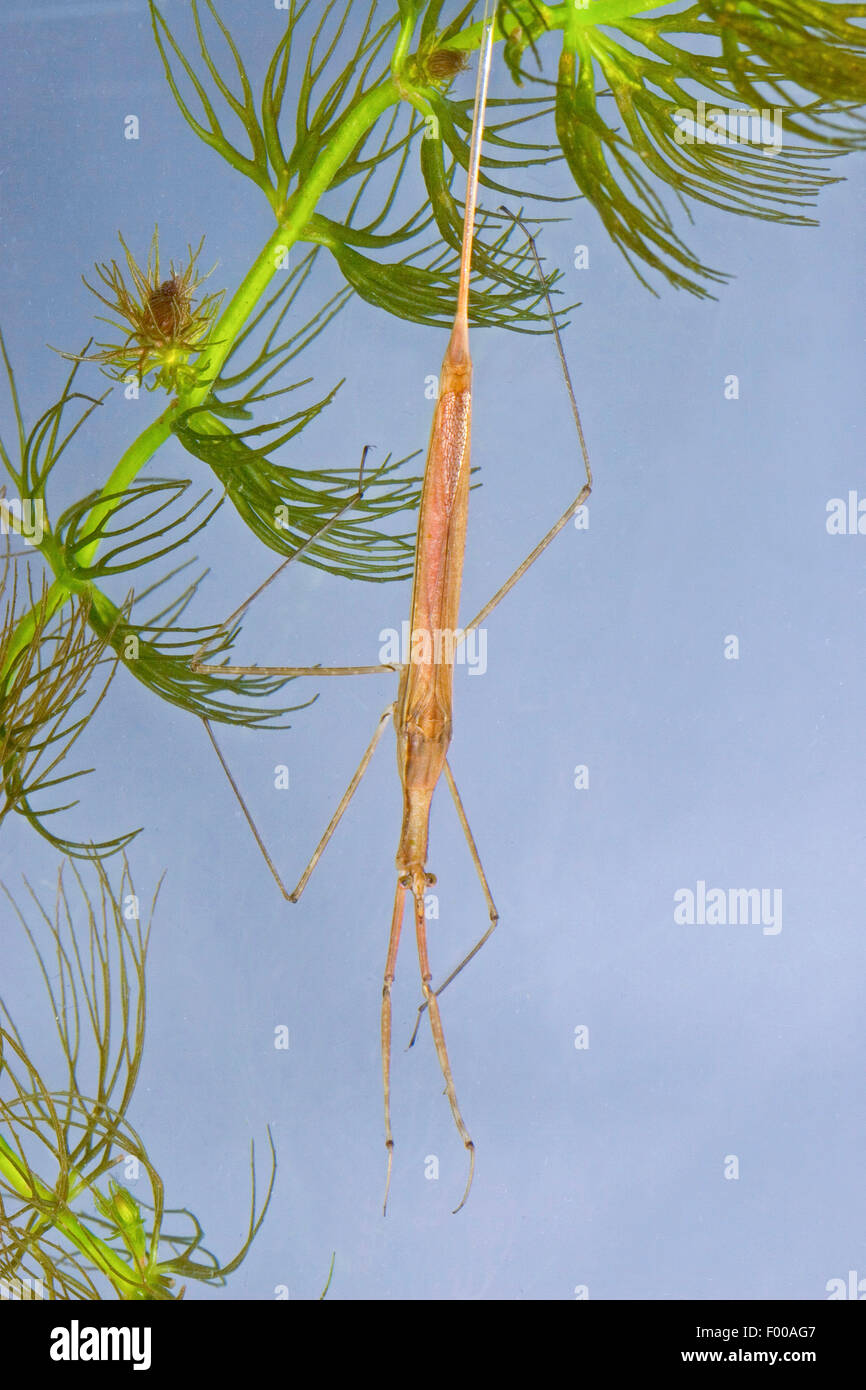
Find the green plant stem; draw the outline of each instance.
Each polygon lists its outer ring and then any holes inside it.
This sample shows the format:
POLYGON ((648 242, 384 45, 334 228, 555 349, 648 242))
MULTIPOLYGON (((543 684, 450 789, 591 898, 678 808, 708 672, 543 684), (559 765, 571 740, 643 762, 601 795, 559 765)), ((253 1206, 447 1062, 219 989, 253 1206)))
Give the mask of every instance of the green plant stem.
POLYGON ((409 53, 412 35, 417 21, 414 17, 407 16, 402 22, 399 34, 394 49, 391 62, 392 72, 397 73, 401 70, 409 53))
MULTIPOLYGON (((319 201, 357 144, 387 109, 408 96, 400 75, 413 27, 405 22, 398 38, 393 74, 370 90, 344 118, 339 129, 320 154, 307 179, 290 198, 276 228, 259 253, 210 333, 209 342, 195 362, 199 384, 179 395, 128 447, 111 473, 85 523, 85 529, 101 527, 119 504, 119 499, 170 434, 175 416, 203 404, 237 337, 291 249, 301 239, 319 201)), ((652 0, 591 0, 584 10, 568 3, 543 8, 550 28, 560 28, 573 36, 576 28, 599 23, 609 23, 657 6, 652 0)), ((48 592, 47 613, 52 615, 74 593, 87 593, 103 618, 118 612, 97 586, 70 575, 60 548, 47 530, 40 547, 56 577, 48 592)), ((0 676, 1 682, 11 662, 34 636, 37 622, 35 609, 22 616, 9 647, 9 661, 0 676)), ((448 42, 450 47, 470 49, 478 46, 483 36, 481 23, 472 25, 448 42)), ((97 538, 79 552, 78 563, 82 568, 91 563, 100 545, 97 538)), ((497 39, 508 37, 500 29, 497 39)), ((527 21, 531 16, 531 7, 527 6, 527 21)), ((514 6, 520 13, 520 0, 514 6)))
MULTIPOLYGON (((289 199, 286 210, 212 330, 209 343, 196 360, 200 383, 181 395, 150 424, 125 451, 102 488, 102 496, 89 513, 84 530, 99 526, 113 513, 120 496, 171 434, 171 424, 176 415, 204 402, 234 342, 293 245, 304 238, 304 231, 319 201, 360 139, 388 108, 402 98, 397 86, 390 77, 371 90, 345 118, 335 137, 321 153, 304 185, 289 199)), ((89 594, 103 616, 118 612, 98 587, 70 576, 60 549, 48 530, 39 547, 57 577, 49 590, 48 613, 53 613, 75 592, 89 594)), ((11 660, 32 639, 36 626, 36 609, 22 616, 9 649, 11 660)), ((91 563, 98 549, 98 539, 79 552, 78 563, 82 568, 91 563)))
MULTIPOLYGON (((195 362, 200 383, 180 396, 124 453, 103 488, 103 495, 112 497, 124 491, 171 432, 171 423, 177 414, 190 410, 205 401, 237 337, 293 245, 303 238, 304 230, 318 202, 357 143, 383 112, 401 98, 398 89, 388 80, 372 90, 345 119, 340 130, 320 156, 304 185, 289 201, 287 210, 240 284, 209 335, 211 341, 195 362)), ((114 511, 115 500, 98 502, 88 516, 84 529, 98 526, 114 511)), ((87 567, 97 552, 99 541, 95 541, 80 551, 79 564, 87 567)))
POLYGON ((54 1224, 106 1278, 121 1298, 127 1300, 143 1299, 147 1296, 138 1272, 125 1263, 110 1246, 89 1231, 85 1225, 67 1208, 58 1202, 53 1191, 28 1170, 24 1171, 14 1151, 0 1135, 0 1173, 23 1200, 32 1202, 34 1197, 51 1208, 50 1215, 40 1215, 41 1224, 54 1224))
MULTIPOLYGON (((615 24, 621 20, 631 18, 646 10, 665 8, 655 0, 589 0, 585 8, 577 5, 572 0, 556 5, 533 6, 532 0, 514 0, 505 17, 508 28, 503 28, 501 22, 497 20, 494 38, 498 41, 507 38, 519 19, 529 26, 537 17, 540 9, 550 30, 562 30, 567 33, 576 29, 603 24, 615 24)), ((463 51, 470 51, 480 46, 483 33, 482 21, 477 21, 446 42, 445 48, 463 51)))

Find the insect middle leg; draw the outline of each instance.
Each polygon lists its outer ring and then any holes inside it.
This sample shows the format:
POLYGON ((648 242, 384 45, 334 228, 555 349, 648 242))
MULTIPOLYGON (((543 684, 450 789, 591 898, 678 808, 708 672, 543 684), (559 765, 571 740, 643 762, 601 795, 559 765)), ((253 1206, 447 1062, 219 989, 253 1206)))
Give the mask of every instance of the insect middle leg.
MULTIPOLYGON (((225 757, 220 748, 209 719, 202 720, 209 738, 262 855, 284 898, 292 903, 297 902, 314 868, 344 813, 367 768, 393 710, 393 705, 389 705, 380 718, 375 732, 338 807, 298 883, 290 893, 272 859, 225 757)), ((198 649, 191 662, 192 671, 219 675, 326 676, 340 676, 378 674, 398 669, 389 665, 333 667, 313 666, 240 666, 224 664, 208 664, 200 659, 214 637, 209 637, 198 649)), ((255 601, 285 569, 319 539, 347 512, 357 505, 363 496, 365 463, 370 446, 365 446, 360 462, 357 489, 342 507, 276 568, 218 628, 217 633, 227 631, 244 615, 255 601)))
MULTIPOLYGON (((296 676, 307 675, 330 676, 374 674, 397 668, 389 665, 324 667, 320 665, 310 666, 240 666, 225 664, 206 664, 199 659, 214 637, 209 637, 201 645, 192 658, 190 665, 194 672, 224 675, 244 675, 248 674, 296 676)), ((297 560, 362 499, 364 490, 363 476, 366 459, 371 446, 367 445, 363 449, 356 492, 330 518, 319 527, 260 584, 218 627, 217 633, 228 631, 289 565, 297 560)))
MULTIPOLYGON (((328 825, 294 889, 290 893, 274 863, 216 739, 208 719, 203 720, 209 737, 262 855, 284 898, 289 902, 297 903, 319 859, 327 846, 362 779, 394 710, 393 702, 382 713, 373 736, 328 825)), ((352 667, 348 673, 356 673, 352 667)))

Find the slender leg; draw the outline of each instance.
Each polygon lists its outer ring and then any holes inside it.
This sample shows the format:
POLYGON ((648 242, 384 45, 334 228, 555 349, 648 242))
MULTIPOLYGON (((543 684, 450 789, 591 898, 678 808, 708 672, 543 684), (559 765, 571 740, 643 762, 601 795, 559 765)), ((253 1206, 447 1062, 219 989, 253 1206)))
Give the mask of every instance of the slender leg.
POLYGON ((259 675, 306 676, 340 676, 374 674, 397 671, 398 667, 388 664, 364 666, 334 667, 310 666, 266 666, 254 665, 248 666, 196 664, 191 664, 193 670, 198 673, 212 673, 224 675, 243 675, 252 674, 259 675))
POLYGON ((391 989, 394 982, 397 956, 402 928, 406 885, 399 880, 396 888, 383 985, 381 1016, 381 1050, 385 1120, 385 1140, 387 1152, 387 1170, 385 1194, 383 1204, 383 1215, 386 1214, 392 1171, 394 1143, 391 1125, 390 1098, 391 1020, 391 989))
POLYGON ((591 485, 586 483, 560 518, 533 550, 493 596, 462 630, 462 634, 457 644, 464 639, 467 634, 482 623, 493 610, 518 582, 571 519, 574 514, 590 495, 591 485))
POLYGON ((381 738, 386 725, 393 715, 394 707, 393 703, 385 709, 380 717, 376 730, 339 804, 297 885, 288 897, 291 902, 297 903, 318 861, 336 829, 358 786, 381 738))
POLYGON ((289 899, 289 894, 272 860, 251 813, 216 739, 209 720, 204 718, 202 722, 219 761, 235 795, 262 855, 284 898, 289 899))
MULTIPOLYGON (((197 650, 190 663, 193 672, 232 675, 254 674, 296 676, 312 674, 323 676, 369 674, 396 669, 392 666, 310 667, 274 667, 215 665, 203 664, 200 659, 205 649, 214 637, 209 637, 197 650)), ((252 604, 290 564, 299 558, 348 511, 355 507, 362 497, 364 489, 363 477, 366 458, 371 446, 367 445, 363 451, 359 468, 358 485, 352 497, 273 571, 235 611, 220 624, 218 631, 223 632, 230 628, 249 609, 252 604)))
POLYGON ((469 1174, 463 1196, 454 1211, 454 1215, 461 1209, 467 1200, 474 1176, 475 1148, 460 1111, 446 1046, 442 1021, 436 996, 430 987, 432 976, 429 962, 424 911, 425 890, 430 879, 423 871, 417 870, 413 876, 412 889, 414 900, 417 949, 423 990, 429 1013, 435 1048, 445 1083, 445 1088, 456 1127, 470 1156, 469 1174))
MULTIPOLYGON (((446 758, 445 767, 445 774, 465 837, 486 899, 490 920, 490 924, 482 936, 459 964, 433 993, 437 999, 441 994, 480 950, 493 933, 499 921, 499 915, 495 905, 461 799, 449 764, 446 758)), ((414 1028, 407 1049, 414 1045, 423 1013, 429 1007, 426 998, 419 1006, 414 1028)))
MULTIPOLYGON (((393 707, 389 707, 383 716, 354 776, 298 885, 289 893, 271 858, 238 785, 219 746, 209 720, 203 719, 206 731, 263 857, 284 898, 296 903, 317 862, 350 801, 363 775, 393 707)), ((225 675, 242 675, 246 674, 300 676, 306 675, 335 676, 378 673, 397 669, 387 665, 339 667, 272 667, 203 664, 200 659, 212 636, 202 644, 192 658, 191 667, 196 673, 215 673, 225 675)), ((258 587, 220 626, 219 631, 228 630, 289 564, 296 560, 342 516, 360 501, 364 488, 363 477, 366 458, 371 446, 365 446, 360 463, 357 489, 351 498, 267 577, 258 587)))
POLYGON ((294 890, 289 892, 274 864, 215 737, 208 719, 203 721, 209 737, 259 848, 284 898, 294 904, 298 901, 313 871, 359 785, 387 724, 393 713, 394 707, 392 703, 385 710, 379 720, 373 736, 321 839, 294 890))
POLYGON ((479 625, 511 590, 567 524, 577 510, 589 498, 592 487, 592 474, 590 460, 579 411, 553 307, 534 239, 521 219, 504 208, 499 209, 519 226, 526 236, 531 247, 539 279, 543 287, 563 377, 570 402, 586 474, 586 482, 560 518, 519 566, 463 630, 464 635, 479 625))

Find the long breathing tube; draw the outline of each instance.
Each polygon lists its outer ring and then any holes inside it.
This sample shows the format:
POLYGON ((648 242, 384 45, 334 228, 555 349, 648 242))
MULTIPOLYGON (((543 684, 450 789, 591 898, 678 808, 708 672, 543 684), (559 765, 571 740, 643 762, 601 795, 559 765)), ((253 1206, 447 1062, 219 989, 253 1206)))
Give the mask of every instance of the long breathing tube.
POLYGON ((471 266, 471 251, 477 202, 478 182, 489 78, 491 68, 495 17, 488 18, 489 0, 485 0, 484 16, 482 22, 486 27, 479 65, 473 115, 473 133, 467 182, 460 276, 457 307, 457 318, 465 320, 468 315, 469 285, 471 266))

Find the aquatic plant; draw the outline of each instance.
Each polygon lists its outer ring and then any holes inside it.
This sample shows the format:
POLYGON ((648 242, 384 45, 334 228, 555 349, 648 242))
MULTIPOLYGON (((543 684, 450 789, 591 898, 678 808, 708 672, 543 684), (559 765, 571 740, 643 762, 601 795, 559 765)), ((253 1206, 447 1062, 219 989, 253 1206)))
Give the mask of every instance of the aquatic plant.
POLYGON ((0 997, 0 1286, 12 1295, 61 1299, 175 1299, 183 1296, 182 1279, 222 1283, 243 1260, 264 1219, 272 1193, 276 1162, 270 1131, 271 1173, 261 1210, 257 1209, 254 1147, 251 1151, 252 1196, 248 1235, 237 1255, 223 1266, 203 1245, 203 1230, 191 1210, 166 1208, 162 1179, 128 1116, 143 1057, 146 1009, 145 967, 157 886, 146 927, 142 925, 138 899, 125 858, 116 885, 99 859, 80 871, 73 862, 66 871, 75 883, 69 888, 60 868, 53 908, 45 908, 25 878, 26 891, 42 922, 34 930, 5 884, 0 887, 34 950, 62 1058, 41 1060, 16 1027, 9 1003, 0 997), (148 1192, 147 1198, 129 1190, 138 1181, 148 1192), (126 1186, 114 1176, 121 1164, 126 1186), (40 935, 50 938, 47 949, 40 945, 40 935), (95 879, 95 889, 88 888, 86 875, 95 879))
MULTIPOLYGON (((76 361, 57 399, 27 428, 5 344, 0 338, 17 436, 17 450, 0 440, 0 458, 21 499, 41 510, 38 547, 53 577, 11 623, 0 660, 0 701, 8 699, 26 647, 49 640, 53 621, 86 624, 101 652, 111 651, 154 694, 201 718, 253 727, 272 726, 297 706, 268 706, 281 680, 192 670, 191 657, 206 647, 211 665, 228 658, 239 629, 182 626, 181 618, 201 580, 196 578, 152 615, 140 616, 143 599, 187 568, 180 554, 226 500, 268 550, 347 578, 389 583, 412 573, 413 535, 392 530, 389 521, 417 505, 417 480, 390 453, 358 490, 355 468, 303 468, 283 453, 335 399, 343 381, 278 419, 261 417, 274 401, 309 385, 309 377, 286 384, 286 368, 331 324, 354 292, 377 309, 422 324, 447 325, 453 310, 461 212, 455 177, 467 163, 471 99, 452 95, 451 85, 481 42, 481 0, 445 6, 444 0, 293 0, 258 89, 214 0, 190 0, 196 58, 154 0, 149 0, 152 31, 178 111, 197 136, 268 201, 276 224, 237 285, 203 292, 194 232, 184 259, 161 264, 158 231, 141 263, 121 235, 125 261, 98 259, 90 287, 111 314, 109 336, 79 351, 60 345, 76 361), (101 487, 55 515, 46 492, 54 470, 78 429, 94 430, 103 397, 73 389, 79 372, 94 360, 114 380, 166 391, 170 399, 121 456, 101 487), (144 472, 170 437, 214 472, 219 494, 188 501, 189 479, 151 477, 144 472), (345 284, 310 313, 299 311, 322 253, 332 256, 345 284), (117 605, 105 593, 103 581, 169 560, 171 568, 117 605), (414 150, 424 182, 424 200, 409 217, 395 212, 414 150)), ((808 224, 806 209, 833 178, 827 163, 864 145, 865 5, 803 0, 705 0, 654 5, 642 0, 588 0, 581 4, 497 0, 495 40, 514 81, 513 93, 492 101, 482 169, 483 188, 540 215, 562 196, 539 188, 547 164, 564 161, 582 195, 644 284, 652 277, 701 297, 725 279, 684 242, 663 200, 671 192, 686 218, 701 203, 769 221, 808 224), (717 139, 704 97, 731 113, 743 106, 784 112, 785 144, 771 151, 748 141, 717 139), (552 117, 557 147, 541 138, 552 117), (521 185, 525 170, 532 170, 535 193, 521 185)), ((541 293, 526 245, 514 244, 515 223, 488 210, 481 213, 470 312, 471 322, 531 333, 548 331, 541 293)), ((20 749, 2 764, 7 801, 45 832, 19 777, 20 749)), ((83 841, 63 840, 54 840, 79 855, 83 841)))

